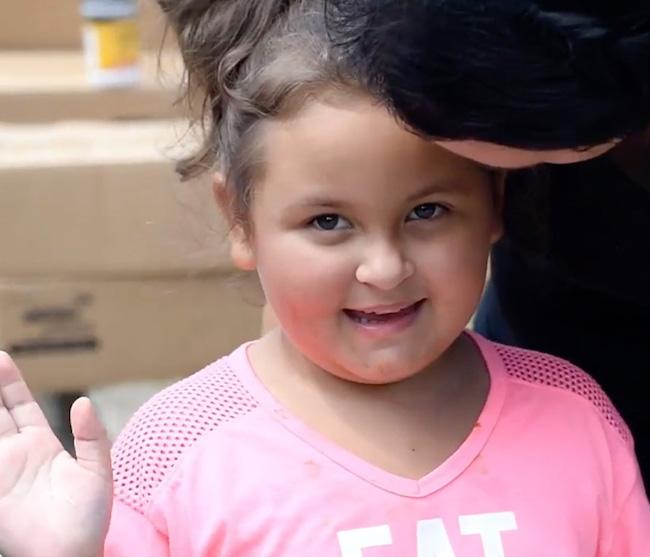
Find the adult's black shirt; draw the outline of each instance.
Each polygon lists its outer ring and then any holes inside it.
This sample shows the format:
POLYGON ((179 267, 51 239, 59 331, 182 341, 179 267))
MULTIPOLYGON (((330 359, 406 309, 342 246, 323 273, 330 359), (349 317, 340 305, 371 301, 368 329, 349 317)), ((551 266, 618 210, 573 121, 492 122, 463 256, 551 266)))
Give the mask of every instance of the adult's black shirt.
POLYGON ((587 371, 601 384, 632 430, 646 483, 650 486, 650 175, 650 150, 647 161, 637 155, 636 160, 615 152, 580 164, 547 166, 513 172, 508 179, 504 210, 505 234, 492 253, 492 287, 481 308, 477 328, 492 339, 561 356, 587 371))

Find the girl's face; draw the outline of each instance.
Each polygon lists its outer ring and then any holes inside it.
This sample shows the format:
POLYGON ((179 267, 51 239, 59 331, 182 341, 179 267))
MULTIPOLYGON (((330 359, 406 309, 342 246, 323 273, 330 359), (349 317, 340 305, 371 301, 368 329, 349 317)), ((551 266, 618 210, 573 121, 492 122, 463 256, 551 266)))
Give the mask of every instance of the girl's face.
POLYGON ((318 366, 342 378, 363 383, 390 383, 410 377, 440 357, 461 333, 470 318, 482 293, 490 247, 501 234, 499 207, 500 188, 484 169, 404 130, 385 110, 366 101, 344 107, 313 101, 297 115, 287 120, 271 122, 264 131, 265 171, 255 189, 250 215, 252 232, 248 236, 240 229, 233 233, 233 255, 241 267, 257 269, 266 296, 290 345, 318 366))

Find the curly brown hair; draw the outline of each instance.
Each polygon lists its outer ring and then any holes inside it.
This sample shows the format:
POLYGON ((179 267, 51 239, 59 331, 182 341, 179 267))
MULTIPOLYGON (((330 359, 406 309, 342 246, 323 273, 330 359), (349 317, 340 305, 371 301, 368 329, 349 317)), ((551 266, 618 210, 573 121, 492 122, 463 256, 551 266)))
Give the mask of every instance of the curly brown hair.
POLYGON ((185 179, 216 168, 224 175, 226 186, 232 192, 230 212, 235 222, 246 225, 253 183, 264 167, 258 130, 264 120, 288 116, 300 108, 307 99, 332 89, 359 90, 359 85, 350 77, 327 34, 324 3, 317 0, 158 0, 176 34, 186 69, 186 99, 199 99, 200 109, 196 121, 202 130, 202 145, 194 154, 178 163, 177 170, 185 179))

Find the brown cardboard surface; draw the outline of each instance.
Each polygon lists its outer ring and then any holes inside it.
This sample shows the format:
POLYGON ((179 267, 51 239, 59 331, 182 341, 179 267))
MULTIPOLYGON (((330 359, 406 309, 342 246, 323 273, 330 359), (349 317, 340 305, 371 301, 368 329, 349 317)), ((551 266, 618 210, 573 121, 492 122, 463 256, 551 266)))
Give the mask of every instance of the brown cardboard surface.
POLYGON ((0 276, 17 278, 45 276, 70 277, 121 277, 230 268, 226 230, 213 198, 209 178, 182 183, 173 170, 173 158, 177 155, 175 130, 184 130, 184 123, 177 128, 170 122, 141 122, 137 123, 81 123, 44 126, 0 126, 0 276))
POLYGON ((118 89, 94 89, 86 80, 82 51, 0 51, 0 121, 21 123, 92 119, 123 120, 127 119, 164 118, 183 115, 184 107, 176 102, 179 96, 182 77, 182 63, 176 52, 168 51, 159 55, 155 53, 144 54, 141 59, 142 81, 138 87, 118 89))
POLYGON ((168 278, 116 281, 11 281, 0 278, 0 348, 8 351, 15 357, 31 388, 37 391, 72 391, 126 380, 159 379, 190 374, 230 351, 242 342, 258 337, 261 312, 261 298, 255 276, 211 275, 200 278, 168 278))
POLYGON ((71 0, 23 0, 15 2, 6 2, 3 6, 3 16, 0 20, 0 48, 4 49, 15 48, 69 48, 81 47, 81 17, 79 13, 79 3, 71 0))
MULTIPOLYGON (((80 0, 20 0, 3 3, 3 15, 0 19, 0 49, 81 48, 81 28, 82 20, 79 12, 80 0)), ((139 11, 138 20, 143 48, 157 50, 161 42, 165 26, 165 19, 155 0, 138 0, 139 11)))

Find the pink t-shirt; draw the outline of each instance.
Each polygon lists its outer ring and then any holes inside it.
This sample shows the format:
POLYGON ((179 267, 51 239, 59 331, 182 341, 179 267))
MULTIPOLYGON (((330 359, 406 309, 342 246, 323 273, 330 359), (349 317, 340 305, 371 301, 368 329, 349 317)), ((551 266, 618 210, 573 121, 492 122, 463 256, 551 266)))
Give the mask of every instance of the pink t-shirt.
POLYGON ((245 346, 159 394, 138 411, 114 446, 115 498, 111 527, 106 544, 106 557, 306 557, 650 557, 650 507, 641 482, 628 429, 599 387, 587 375, 559 358, 496 344, 472 334, 486 361, 492 379, 488 399, 473 432, 448 460, 419 480, 402 478, 373 466, 317 434, 278 404, 257 378, 247 359, 245 346))

